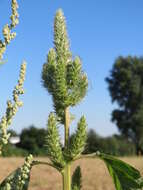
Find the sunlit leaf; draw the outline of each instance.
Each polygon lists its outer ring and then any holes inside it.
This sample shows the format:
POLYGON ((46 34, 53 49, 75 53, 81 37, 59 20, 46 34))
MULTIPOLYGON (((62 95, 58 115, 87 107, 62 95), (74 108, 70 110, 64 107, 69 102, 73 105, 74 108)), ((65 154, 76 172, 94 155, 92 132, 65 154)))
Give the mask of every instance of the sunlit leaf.
POLYGON ((116 189, 117 190, 131 190, 136 189, 141 190, 143 186, 140 173, 138 170, 126 163, 112 156, 102 153, 100 153, 99 156, 99 158, 103 160, 105 163, 112 178, 114 182, 116 189))

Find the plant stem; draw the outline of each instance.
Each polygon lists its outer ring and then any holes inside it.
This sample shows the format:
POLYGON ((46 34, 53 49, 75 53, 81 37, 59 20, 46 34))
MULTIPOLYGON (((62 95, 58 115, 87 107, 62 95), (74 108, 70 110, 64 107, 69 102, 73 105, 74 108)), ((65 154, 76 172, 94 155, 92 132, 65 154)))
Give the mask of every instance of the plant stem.
POLYGON ((40 164, 41 166, 41 164, 50 166, 56 169, 57 170, 59 170, 57 171, 61 173, 60 168, 59 168, 55 166, 51 163, 42 161, 34 160, 32 164, 32 166, 39 165, 40 164))
POLYGON ((71 181, 70 168, 71 167, 70 164, 67 164, 64 169, 63 174, 62 172, 63 176, 63 190, 71 190, 71 181))
MULTIPOLYGON (((63 190, 71 190, 71 176, 70 172, 71 168, 70 164, 68 163, 65 167, 63 171, 63 190)), ((64 124, 65 132, 65 149, 67 149, 69 145, 69 125, 70 121, 69 108, 67 108, 69 107, 65 108, 65 126, 64 124)))
POLYGON ((65 126, 64 124, 65 130, 65 142, 64 140, 65 144, 65 148, 68 148, 69 140, 69 125, 70 121, 69 108, 67 108, 69 107, 65 108, 65 126))

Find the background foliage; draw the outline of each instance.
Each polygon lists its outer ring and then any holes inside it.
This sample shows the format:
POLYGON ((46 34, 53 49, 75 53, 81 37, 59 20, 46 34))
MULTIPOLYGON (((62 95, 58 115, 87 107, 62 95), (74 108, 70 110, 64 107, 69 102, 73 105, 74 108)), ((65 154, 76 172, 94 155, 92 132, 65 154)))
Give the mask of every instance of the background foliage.
MULTIPOLYGON (((132 141, 127 140, 124 136, 120 135, 114 135, 107 137, 103 137, 97 134, 95 130, 92 129, 88 131, 86 147, 85 148, 84 154, 96 152, 98 150, 101 152, 108 153, 117 156, 125 156, 134 155, 136 154, 136 150, 135 146, 132 141)), ((9 143, 5 148, 3 154, 3 156, 24 156, 30 153, 37 156, 46 156, 47 154, 45 150, 45 145, 44 147, 45 140, 47 133, 47 129, 42 128, 38 128, 33 125, 23 129, 19 135, 21 139, 21 142, 14 146, 9 143)), ((13 130, 9 130, 9 131, 12 135, 13 136, 17 136, 18 134, 13 130)))
POLYGON ((112 113, 112 121, 115 122, 119 130, 125 137, 129 139, 135 144, 137 153, 142 152, 143 154, 143 116, 142 118, 143 112, 143 58, 141 57, 131 57, 133 56, 123 57, 121 56, 116 59, 112 69, 109 76, 106 79, 111 97, 112 98, 112 102, 116 102, 118 104, 118 108, 114 109, 112 113))

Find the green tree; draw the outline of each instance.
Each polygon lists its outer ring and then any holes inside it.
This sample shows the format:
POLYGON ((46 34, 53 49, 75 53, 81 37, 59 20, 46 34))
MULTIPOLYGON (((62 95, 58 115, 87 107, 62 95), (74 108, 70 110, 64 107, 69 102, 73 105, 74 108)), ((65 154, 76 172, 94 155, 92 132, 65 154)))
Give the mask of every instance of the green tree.
POLYGON ((20 135, 20 142, 17 146, 28 151, 30 153, 37 156, 38 155, 45 154, 44 147, 45 142, 45 138, 47 134, 47 130, 43 129, 36 128, 35 126, 30 126, 30 127, 23 129, 20 135))
POLYGON ((86 146, 84 153, 92 153, 98 151, 106 153, 113 155, 119 156, 136 155, 135 148, 134 144, 125 137, 121 135, 114 135, 107 137, 102 137, 97 134, 96 133, 94 130, 90 130, 88 133, 87 141, 86 146))
POLYGON ((7 132, 11 134, 12 137, 18 136, 17 132, 15 130, 11 129, 7 130, 7 132))
POLYGON ((115 122, 120 132, 128 138, 132 140, 135 144, 137 152, 141 151, 142 153, 143 151, 143 58, 133 57, 129 56, 127 57, 119 57, 115 62, 111 71, 110 76, 106 78, 106 79, 112 100, 112 102, 116 102, 118 104, 118 108, 112 111, 112 121, 115 122))

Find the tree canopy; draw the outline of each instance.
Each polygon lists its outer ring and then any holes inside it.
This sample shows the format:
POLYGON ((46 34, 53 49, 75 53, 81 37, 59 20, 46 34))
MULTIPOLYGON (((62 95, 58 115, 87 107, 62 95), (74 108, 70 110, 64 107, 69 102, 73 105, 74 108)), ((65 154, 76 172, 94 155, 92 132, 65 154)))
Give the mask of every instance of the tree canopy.
POLYGON ((119 131, 134 142, 136 146, 136 149, 142 151, 143 139, 143 58, 141 57, 133 57, 129 56, 127 57, 119 57, 116 59, 112 69, 110 73, 110 76, 106 78, 106 80, 108 84, 109 91, 112 99, 112 102, 116 102, 118 104, 118 108, 112 111, 112 121, 116 123, 119 130, 119 131))

